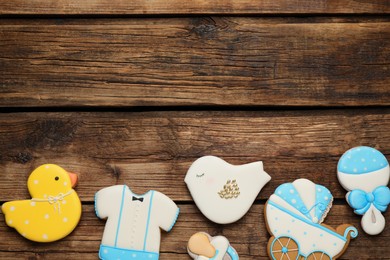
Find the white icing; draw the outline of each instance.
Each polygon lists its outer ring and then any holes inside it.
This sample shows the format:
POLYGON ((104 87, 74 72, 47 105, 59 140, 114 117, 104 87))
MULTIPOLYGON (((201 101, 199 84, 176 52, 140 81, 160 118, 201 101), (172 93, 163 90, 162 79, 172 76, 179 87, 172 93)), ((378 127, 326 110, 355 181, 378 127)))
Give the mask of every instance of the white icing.
POLYGON ((306 218, 315 223, 321 223, 327 215, 328 211, 332 204, 332 196, 329 190, 321 185, 317 185, 310 181, 306 179, 299 179, 291 183, 286 183, 281 185, 276 189, 275 194, 277 194, 284 200, 300 212, 305 215, 306 218), (324 199, 326 195, 327 199, 324 199))
POLYGON ((95 195, 95 206, 96 212, 99 218, 108 218, 105 227, 102 240, 102 245, 118 248, 133 250, 155 252, 159 253, 160 239, 160 228, 169 231, 172 227, 176 220, 178 212, 178 208, 174 202, 165 195, 156 191, 150 191, 142 195, 133 194, 126 185, 117 185, 102 189, 95 195), (133 196, 144 199, 143 201, 133 200, 133 196))
POLYGON ((237 253, 233 247, 231 247, 227 238, 223 236, 218 236, 212 237, 208 234, 204 232, 199 232, 205 234, 208 238, 210 242, 210 244, 215 250, 216 254, 211 258, 209 258, 200 254, 199 255, 196 253, 189 250, 189 247, 187 247, 187 250, 189 254, 193 259, 198 260, 225 260, 229 259, 238 260, 239 258, 237 253), (231 250, 229 254, 229 246, 231 250), (234 255, 230 255, 231 252, 234 255))
POLYGON ((216 260, 223 260, 224 257, 227 252, 227 250, 229 246, 229 242, 225 237, 221 236, 216 236, 218 237, 214 237, 211 241, 210 244, 213 245, 216 250, 218 250, 218 253, 211 259, 216 260))
POLYGON ((303 214, 295 208, 289 204, 284 200, 278 196, 274 194, 272 194, 269 199, 269 200, 282 207, 289 211, 301 216, 301 217, 305 218, 305 215, 303 214))
MULTIPOLYGON (((314 251, 323 251, 333 257, 340 253, 343 249, 346 242, 339 237, 315 226, 309 224, 297 218, 294 218, 289 214, 267 203, 266 215, 268 226, 273 236, 277 237, 282 236, 290 237, 298 243, 300 248, 300 254, 306 256, 314 251)), ((273 194, 270 199, 274 196, 273 194)))
POLYGON ((359 189, 367 192, 371 192, 376 188, 380 186, 386 186, 389 182, 390 174, 389 165, 379 170, 364 174, 360 174, 356 175, 344 173, 339 171, 337 175, 340 183, 346 190, 350 191, 355 189, 359 189))
POLYGON ((202 213, 211 221, 221 224, 226 224, 235 222, 245 215, 256 198, 258 194, 263 187, 271 178, 263 169, 263 162, 257 162, 241 165, 232 165, 217 157, 213 156, 206 156, 200 158, 193 163, 189 169, 185 178, 185 181, 196 204, 202 213), (240 194, 237 198, 225 199, 221 198, 218 194, 228 180, 236 180, 239 188, 240 194))
MULTIPOLYGON (((311 253, 320 251, 325 253, 332 257, 336 256, 342 252, 347 242, 346 236, 348 232, 341 235, 330 229, 317 223, 322 222, 329 210, 331 206, 333 198, 329 190, 325 187, 314 183, 306 179, 298 179, 291 183, 287 183, 280 185, 270 197, 266 205, 266 220, 269 232, 276 238, 270 245, 270 251, 272 252, 273 242, 278 243, 277 238, 281 237, 285 237, 289 238, 297 243, 299 247, 299 255, 305 258, 311 253), (317 214, 307 214, 307 209, 312 209, 317 210, 317 214), (290 204, 291 197, 297 198, 296 204, 290 204), (295 191, 294 193, 288 192, 292 186, 295 191), (285 196, 286 190, 289 194, 285 196), (317 209, 318 205, 322 207, 317 209), (325 201, 328 201, 326 205, 325 201)), ((357 231, 354 227, 349 227, 348 230, 357 231)))
MULTIPOLYGON (((371 149, 375 155, 373 158, 369 157, 362 157, 359 162, 354 163, 360 166, 359 170, 363 169, 363 171, 358 174, 350 174, 347 169, 341 171, 339 166, 337 174, 340 183, 344 188, 349 191, 346 196, 347 202, 351 205, 349 198, 350 192, 354 190, 361 190, 367 193, 371 193, 377 188, 381 186, 387 186, 390 179, 390 169, 386 159, 380 152, 372 148, 363 148, 366 149, 371 149), (380 167, 384 167, 378 170, 371 170, 376 169, 380 167)), ((376 235, 382 232, 385 226, 385 219, 380 211, 372 204, 370 207, 364 214, 361 221, 362 228, 368 235, 376 235)), ((345 163, 341 158, 338 165, 345 163)), ((359 159, 360 154, 357 154, 355 159, 359 159)), ((363 214, 360 211, 359 214, 363 214)))
MULTIPOLYGON (((316 187, 314 183, 306 179, 300 179, 296 180, 292 183, 298 192, 301 198, 307 209, 310 209, 316 202, 316 196, 315 198, 316 191, 316 187)), ((310 214, 313 219, 315 216, 315 210, 311 210, 310 214)))
POLYGON ((369 209, 363 216, 361 221, 361 225, 363 229, 367 234, 372 235, 376 235, 380 233, 384 230, 385 224, 385 219, 381 212, 372 205, 371 205, 369 209))

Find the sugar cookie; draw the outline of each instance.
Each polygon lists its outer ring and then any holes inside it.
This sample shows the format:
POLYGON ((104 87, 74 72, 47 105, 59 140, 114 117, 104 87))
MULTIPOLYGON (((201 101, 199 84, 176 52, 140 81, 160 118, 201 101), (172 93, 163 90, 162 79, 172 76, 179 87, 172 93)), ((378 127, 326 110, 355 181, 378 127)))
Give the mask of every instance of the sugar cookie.
POLYGON ((208 234, 204 232, 199 232, 191 236, 188 243, 187 250, 189 254, 193 259, 198 260, 239 260, 239 257, 235 249, 230 245, 228 240, 223 236, 218 236, 212 237, 208 234))
POLYGON ((205 156, 196 160, 189 169, 185 178, 185 181, 196 204, 202 213, 210 220, 216 223, 223 224, 233 223, 243 217, 253 203, 256 197, 265 184, 272 178, 264 171, 262 162, 257 162, 241 165, 232 165, 217 157, 213 156, 205 156))
POLYGON ((98 217, 103 219, 108 218, 104 231, 99 253, 100 259, 108 260, 115 259, 145 259, 156 260, 159 258, 160 236, 160 228, 168 232, 172 229, 177 219, 179 213, 179 209, 175 203, 165 195, 157 191, 152 190, 142 195, 138 195, 134 193, 125 185, 117 185, 102 189, 95 194, 95 210, 98 217))
POLYGON ((272 236, 269 240, 267 249, 270 259, 281 260, 286 259, 299 259, 299 257, 303 257, 308 260, 323 259, 336 259, 341 256, 348 246, 351 237, 355 238, 358 233, 355 227, 348 224, 344 224, 334 229, 322 223, 331 207, 333 198, 329 190, 325 187, 314 183, 306 179, 299 179, 291 183, 287 183, 280 185, 270 197, 265 206, 265 217, 268 231, 272 236))
POLYGON ((63 238, 73 231, 80 219, 82 210, 80 200, 76 192, 72 188, 77 184, 77 175, 75 174, 66 172, 63 168, 53 164, 45 164, 35 169, 31 174, 28 179, 27 185, 32 199, 30 200, 13 201, 7 202, 2 205, 2 210, 5 215, 5 219, 8 226, 15 228, 22 236, 30 240, 38 242, 51 242, 63 238))
POLYGON ((376 235, 382 232, 385 226, 385 219, 381 212, 385 212, 390 202, 390 189, 386 186, 389 182, 390 173, 388 161, 382 153, 375 149, 370 147, 361 146, 353 148, 343 154, 339 161, 337 174, 339 181, 344 188, 349 191, 346 195, 346 199, 349 205, 353 208, 355 213, 359 215, 363 215, 361 222, 361 226, 366 233, 372 235, 376 235))

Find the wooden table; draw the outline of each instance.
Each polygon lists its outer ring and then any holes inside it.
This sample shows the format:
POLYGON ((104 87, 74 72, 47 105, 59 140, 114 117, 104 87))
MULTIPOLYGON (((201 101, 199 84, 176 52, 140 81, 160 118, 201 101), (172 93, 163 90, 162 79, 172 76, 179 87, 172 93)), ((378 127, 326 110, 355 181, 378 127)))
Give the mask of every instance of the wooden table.
POLYGON ((76 189, 83 203, 83 216, 79 225, 71 235, 56 243, 40 244, 27 241, 4 223, 4 215, 0 215, 0 259, 97 259, 104 223, 94 215, 94 193, 104 187, 117 184, 127 184, 137 193, 143 193, 152 188, 170 196, 182 208, 178 221, 171 233, 162 235, 161 259, 190 259, 186 252, 187 239, 196 231, 205 231, 213 235, 226 235, 242 259, 267 259, 266 246, 269 236, 265 228, 263 212, 265 202, 278 185, 303 177, 328 187, 335 197, 334 205, 325 222, 333 226, 348 222, 359 228, 359 237, 352 241, 342 259, 390 259, 390 212, 384 214, 389 224, 381 235, 369 238, 360 228, 360 216, 355 215, 344 199, 346 193, 337 181, 336 166, 342 153, 353 146, 366 145, 377 148, 390 158, 390 2, 385 0, 301 1, 250 0, 186 1, 171 0, 135 1, 106 0, 10 1, 0 0, 0 202, 30 198, 26 186, 27 177, 35 167, 45 163, 55 163, 80 174, 80 182, 76 189), (262 191, 246 216, 236 223, 224 226, 211 223, 197 210, 183 180, 190 163, 202 155, 217 155, 232 163, 239 164, 262 160, 272 180, 262 191))

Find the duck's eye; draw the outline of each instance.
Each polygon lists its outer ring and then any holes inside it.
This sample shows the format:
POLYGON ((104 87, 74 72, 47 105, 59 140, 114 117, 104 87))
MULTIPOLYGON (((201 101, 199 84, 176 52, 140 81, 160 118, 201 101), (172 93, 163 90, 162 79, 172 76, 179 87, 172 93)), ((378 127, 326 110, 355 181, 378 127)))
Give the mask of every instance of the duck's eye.
POLYGON ((58 181, 59 179, 58 175, 57 177, 56 175, 55 180, 58 181))
POLYGON ((201 174, 196 174, 196 178, 197 176, 199 178, 204 176, 206 174, 203 173, 201 174))

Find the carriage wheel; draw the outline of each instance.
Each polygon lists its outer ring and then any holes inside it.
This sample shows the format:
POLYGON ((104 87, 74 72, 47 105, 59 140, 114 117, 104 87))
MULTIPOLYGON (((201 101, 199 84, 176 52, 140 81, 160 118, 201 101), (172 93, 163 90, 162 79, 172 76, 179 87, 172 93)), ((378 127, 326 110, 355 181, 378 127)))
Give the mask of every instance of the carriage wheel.
POLYGON ((313 252, 311 253, 307 256, 306 260, 329 260, 332 258, 329 255, 324 252, 313 252))
POLYGON ((280 237, 274 239, 271 244, 270 251, 271 257, 276 260, 297 260, 299 256, 299 247, 295 240, 289 237, 280 237))

